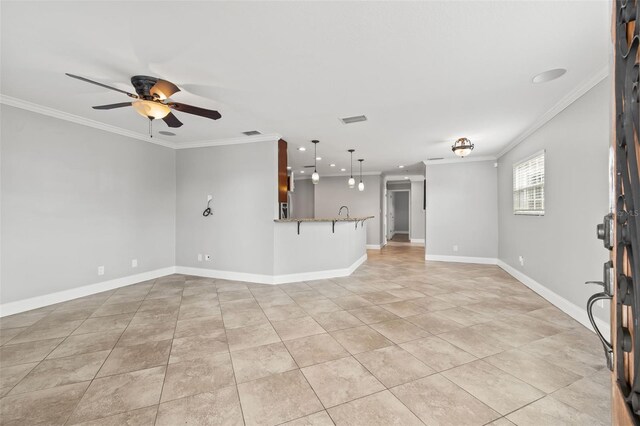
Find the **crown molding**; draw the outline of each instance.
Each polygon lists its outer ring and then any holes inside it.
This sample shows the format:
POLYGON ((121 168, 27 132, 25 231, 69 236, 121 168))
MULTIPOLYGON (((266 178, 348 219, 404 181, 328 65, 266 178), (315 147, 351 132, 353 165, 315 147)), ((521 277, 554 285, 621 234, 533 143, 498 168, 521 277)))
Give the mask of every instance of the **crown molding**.
POLYGON ((72 114, 16 98, 0 94, 0 103, 6 105, 33 112, 67 121, 120 135, 162 146, 169 148, 175 148, 175 143, 155 137, 151 138, 147 135, 142 134, 99 122, 72 114))
POLYGON ((267 142, 278 141, 283 137, 279 134, 274 133, 272 134, 266 134, 233 138, 191 142, 179 143, 174 143, 174 149, 186 149, 208 147, 230 145, 234 145, 250 143, 267 142))
POLYGON ((552 119, 602 81, 609 75, 610 69, 609 64, 599 70, 593 75, 585 80, 565 96, 523 132, 497 154, 498 159, 510 151, 543 126, 552 119))
POLYGON ((424 163, 427 166, 433 165, 448 164, 454 164, 452 163, 461 164, 470 162, 491 161, 497 161, 497 157, 493 156, 473 156, 469 157, 460 158, 462 157, 451 158, 439 160, 425 160, 424 163))

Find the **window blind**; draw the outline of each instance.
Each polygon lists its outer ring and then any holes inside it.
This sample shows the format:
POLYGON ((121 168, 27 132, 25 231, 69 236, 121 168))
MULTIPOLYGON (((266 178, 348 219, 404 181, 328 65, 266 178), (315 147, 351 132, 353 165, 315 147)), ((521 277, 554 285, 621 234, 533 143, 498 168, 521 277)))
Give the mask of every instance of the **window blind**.
POLYGON ((527 215, 544 215, 545 210, 544 203, 545 163, 545 152, 543 151, 518 163, 513 166, 513 208, 514 214, 527 215))

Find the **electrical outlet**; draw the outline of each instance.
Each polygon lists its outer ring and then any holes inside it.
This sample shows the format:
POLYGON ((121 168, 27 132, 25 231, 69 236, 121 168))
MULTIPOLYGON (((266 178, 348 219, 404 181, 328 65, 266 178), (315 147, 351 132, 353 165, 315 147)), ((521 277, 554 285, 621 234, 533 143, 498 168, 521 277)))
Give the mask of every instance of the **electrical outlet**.
POLYGON ((131 263, 131 267, 134 268, 136 268, 138 266, 138 262, 137 259, 132 259, 131 263))
POLYGON ((105 271, 105 267, 103 266, 98 266, 98 271, 97 271, 99 276, 104 275, 105 271))
POLYGON ((207 261, 211 261, 211 256, 207 254, 206 256, 205 254, 205 260, 207 261))
POLYGON ((202 254, 198 254, 197 259, 199 260, 197 261, 201 261, 203 260, 203 256, 202 254))
POLYGON ((454 245, 453 247, 453 251, 456 252, 458 251, 458 245, 454 245))
POLYGON ((524 260, 523 256, 519 256, 519 262, 521 266, 524 266, 524 260))

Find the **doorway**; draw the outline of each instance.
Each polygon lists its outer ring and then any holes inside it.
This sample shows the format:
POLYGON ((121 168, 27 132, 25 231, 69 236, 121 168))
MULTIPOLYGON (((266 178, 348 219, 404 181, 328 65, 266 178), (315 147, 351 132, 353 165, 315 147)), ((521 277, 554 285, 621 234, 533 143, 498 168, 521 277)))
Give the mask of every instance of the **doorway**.
POLYGON ((410 244, 410 232, 411 220, 410 216, 411 208, 410 204, 411 200, 410 193, 410 189, 392 189, 388 191, 387 208, 388 216, 387 220, 388 224, 388 233, 387 238, 390 243, 410 244))

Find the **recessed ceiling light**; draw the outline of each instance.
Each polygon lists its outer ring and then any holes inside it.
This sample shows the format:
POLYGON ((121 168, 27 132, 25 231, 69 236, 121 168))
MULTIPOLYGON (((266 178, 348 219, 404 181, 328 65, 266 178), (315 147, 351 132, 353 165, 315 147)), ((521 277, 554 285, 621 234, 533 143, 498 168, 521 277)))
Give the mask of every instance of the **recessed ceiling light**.
POLYGON ((410 178, 407 176, 405 176, 404 179, 407 180, 410 178))
POLYGON ((317 162, 318 161, 322 160, 322 157, 316 157, 317 162))
POLYGON ((301 151, 306 151, 306 148, 304 147, 299 147, 298 150, 301 151))
POLYGON ((300 173, 303 174, 306 172, 303 170, 301 170, 300 173))
POLYGON ((402 165, 399 165, 398 168, 400 169, 402 169, 406 166, 402 165))
POLYGON ((287 170, 291 170, 293 168, 291 166, 287 166, 287 170))
POLYGON ((344 172, 347 170, 344 168, 339 169, 342 171, 340 172, 344 172))
POLYGON ((555 69, 552 69, 541 73, 534 76, 532 80, 533 84, 538 84, 548 82, 559 78, 565 74, 567 70, 563 68, 559 68, 555 69))
POLYGON ((337 164, 332 164, 334 163, 330 164, 330 167, 335 167, 336 165, 337 164))

